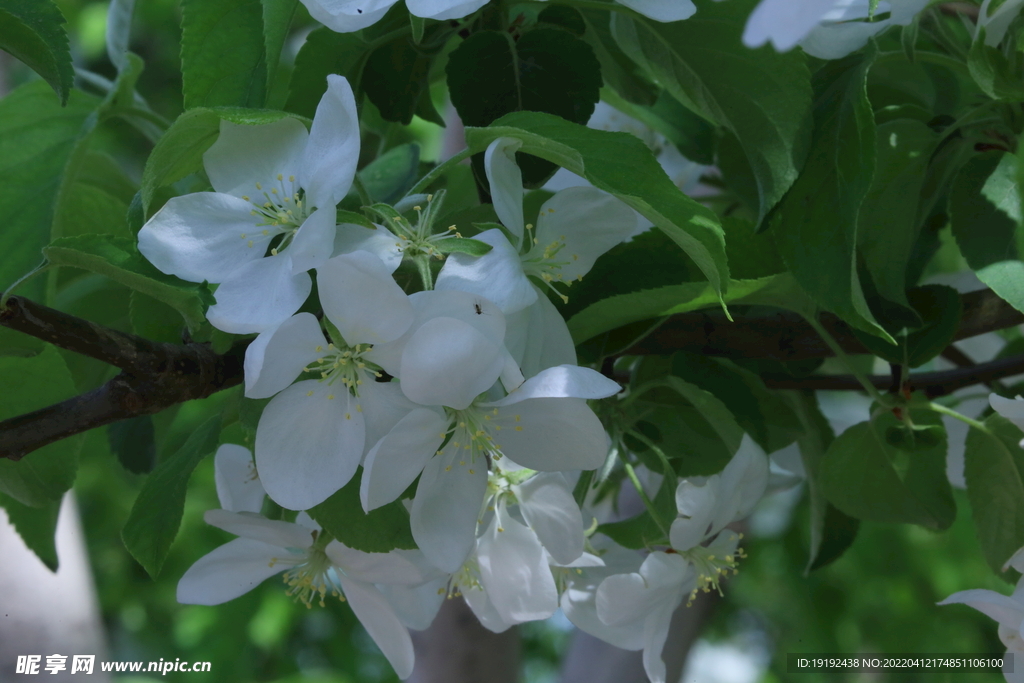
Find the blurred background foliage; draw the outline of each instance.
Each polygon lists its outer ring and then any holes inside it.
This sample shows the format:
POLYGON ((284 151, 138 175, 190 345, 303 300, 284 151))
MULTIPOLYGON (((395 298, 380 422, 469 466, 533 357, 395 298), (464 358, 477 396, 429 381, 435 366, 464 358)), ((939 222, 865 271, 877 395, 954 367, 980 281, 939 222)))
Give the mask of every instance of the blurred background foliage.
MULTIPOLYGON (((704 636, 714 647, 697 649, 684 680, 715 683, 862 681, 1000 681, 999 674, 896 674, 890 675, 786 674, 787 652, 883 653, 1002 653, 994 622, 965 606, 935 607, 935 603, 956 591, 984 587, 1008 593, 1010 586, 991 574, 979 550, 965 493, 957 491, 958 519, 948 531, 936 534, 917 527, 863 523, 854 546, 835 563, 804 576, 809 535, 806 494, 802 486, 768 501, 772 523, 750 535, 739 574, 729 582, 704 636), (754 666, 729 668, 727 659, 740 657, 754 666)), ((201 464, 192 478, 181 531, 159 579, 153 582, 122 546, 119 534, 143 479, 118 464, 102 431, 93 431, 85 441, 77 492, 112 660, 182 659, 213 662, 210 674, 177 674, 191 682, 386 683, 398 680, 346 606, 334 600, 322 609, 293 604, 276 579, 219 608, 177 604, 176 581, 195 560, 230 539, 229 535, 202 522, 203 511, 217 507, 211 458, 201 464)), ((181 110, 180 17, 176 0, 141 0, 137 3, 131 49, 146 60, 138 90, 162 116, 172 120, 181 110)), ((106 1, 57 0, 65 15, 77 66, 110 77, 115 74, 104 50, 106 1)), ((558 681, 559 663, 572 638, 566 619, 522 626, 524 642, 524 679, 529 683, 558 681)), ((163 413, 154 420, 163 457, 171 454, 200 423, 210 406, 239 399, 234 390, 163 413)), ((59 308, 126 330, 129 301, 112 301, 102 286, 59 308)), ((417 119, 410 130, 366 131, 379 152, 413 138, 422 143, 424 159, 437 159, 442 129, 417 119)), ((284 102, 292 59, 313 23, 300 5, 292 40, 282 59, 273 102, 284 102)), ((101 145, 140 174, 149 143, 133 145, 131 136, 111 134, 101 145)), ((65 356, 80 385, 92 385, 109 370, 95 361, 65 356)), ((35 78, 29 68, 9 58, 4 62, 8 90, 35 78)), ((240 431, 227 439, 244 443, 240 431)), ((434 99, 444 101, 443 88, 434 99)), ((121 680, 153 680, 138 676, 121 680)))

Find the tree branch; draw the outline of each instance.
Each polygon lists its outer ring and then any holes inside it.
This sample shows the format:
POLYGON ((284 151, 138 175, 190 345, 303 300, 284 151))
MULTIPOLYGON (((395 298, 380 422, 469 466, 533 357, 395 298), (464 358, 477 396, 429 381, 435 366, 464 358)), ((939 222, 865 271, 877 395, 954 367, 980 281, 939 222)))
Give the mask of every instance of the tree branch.
POLYGON ((0 422, 0 458, 18 460, 34 450, 64 438, 121 420, 159 412, 178 403, 206 397, 218 391, 240 384, 243 378, 244 351, 249 342, 238 343, 223 355, 215 353, 208 345, 195 343, 181 345, 153 342, 137 336, 113 330, 17 297, 11 297, 0 314, 0 325, 23 332, 61 347, 108 363, 123 369, 122 373, 97 389, 45 408, 0 422))

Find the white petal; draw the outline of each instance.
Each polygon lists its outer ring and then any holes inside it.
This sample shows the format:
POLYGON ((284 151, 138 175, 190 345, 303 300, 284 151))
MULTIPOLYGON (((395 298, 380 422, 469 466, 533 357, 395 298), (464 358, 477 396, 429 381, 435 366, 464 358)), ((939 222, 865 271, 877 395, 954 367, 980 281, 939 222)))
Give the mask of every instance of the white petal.
POLYGON ((992 408, 1003 417, 1013 422, 1019 427, 1024 424, 1024 400, 1019 398, 1013 399, 1008 399, 993 393, 989 397, 989 402, 992 408))
POLYGON ((566 324, 558 310, 543 293, 539 293, 537 300, 530 306, 506 318, 507 328, 505 339, 505 344, 527 378, 535 376, 542 370, 559 365, 575 365, 577 361, 575 346, 566 324))
POLYGON ((646 673, 651 683, 666 683, 666 666, 662 658, 662 651, 666 642, 673 613, 678 604, 666 601, 656 607, 648 617, 644 626, 644 641, 643 662, 646 673))
POLYGON ((363 250, 334 257, 317 269, 319 295, 326 315, 337 327, 348 344, 379 344, 397 339, 408 329, 414 318, 412 306, 408 298, 392 277, 386 266, 374 255, 363 250))
POLYGON ((540 255, 552 244, 564 239, 564 246, 550 259, 554 262, 568 262, 558 270, 565 280, 570 281, 589 272, 597 258, 632 235, 636 227, 636 218, 632 209, 612 195, 592 187, 575 187, 560 191, 542 205, 538 218, 536 236, 538 243, 531 252, 540 255))
POLYGON ((680 555, 654 551, 645 559, 638 573, 612 575, 602 582, 597 591, 597 608, 600 619, 606 624, 614 626, 633 622, 646 616, 666 601, 677 601, 687 583, 692 581, 693 570, 680 555))
POLYGON ((729 523, 746 517, 763 496, 767 486, 769 471, 768 459, 761 448, 746 433, 738 450, 721 474, 720 492, 724 493, 727 499, 720 501, 711 533, 715 533, 729 523))
POLYGON ((515 160, 515 152, 523 145, 520 140, 513 138, 498 138, 489 145, 485 152, 485 171, 489 184, 494 208, 501 222, 515 238, 513 246, 517 246, 522 243, 524 226, 523 209, 523 189, 522 174, 515 160))
MULTIPOLYGON (((991 2, 984 2, 978 22, 979 26, 984 26, 986 31, 985 44, 991 47, 996 47, 1003 39, 1010 25, 1020 12, 1023 4, 1022 0, 1008 0, 1001 4, 995 12, 990 15, 989 10, 991 2)), ((897 12, 893 11, 894 19, 897 12)), ((915 6, 922 1, 918 0, 915 6)))
POLYGON ((411 530, 417 545, 431 563, 445 572, 456 572, 473 550, 477 520, 487 484, 487 463, 452 464, 449 471, 444 471, 449 459, 438 456, 431 459, 423 470, 411 510, 411 530))
POLYGON ((549 618, 558 609, 558 593, 542 547, 536 534, 507 514, 500 516, 495 514, 487 530, 480 538, 478 548, 478 558, 482 583, 491 601, 504 621, 512 624, 549 618))
POLYGON ((1019 628, 1024 617, 1024 606, 1010 597, 990 590, 980 589, 973 589, 955 593, 937 604, 941 606, 956 603, 965 604, 979 611, 995 620, 1002 626, 1010 628, 1019 628))
POLYGON ((330 258, 334 249, 335 227, 335 212, 333 208, 318 209, 309 215, 297 231, 292 242, 287 248, 287 254, 292 260, 293 273, 304 272, 320 266, 330 258))
POLYGON ((307 129, 298 119, 286 117, 278 121, 260 125, 240 125, 221 120, 219 138, 203 155, 204 165, 214 190, 241 198, 245 195, 261 205, 264 200, 263 193, 275 188, 290 198, 298 187, 289 178, 297 175, 301 156, 308 137, 307 129), (257 188, 257 183, 261 184, 262 190, 257 188), (276 178, 282 176, 281 182, 276 178))
POLYGON ((250 450, 237 444, 221 444, 215 455, 215 485, 222 509, 234 512, 260 512, 265 494, 257 475, 250 450))
POLYGON ((696 7, 691 0, 617 0, 622 4, 654 20, 661 22, 670 22, 684 20, 692 16, 696 11, 696 7))
POLYGON ((599 420, 583 399, 569 398, 537 398, 499 409, 498 415, 492 417, 490 424, 501 426, 500 431, 491 432, 502 452, 518 464, 538 471, 563 471, 598 468, 604 463, 608 450, 607 436, 599 420))
POLYGON ((467 408, 477 396, 492 386, 498 378, 504 366, 504 349, 496 344, 470 325, 454 318, 433 318, 418 328, 403 350, 399 376, 401 389, 409 399, 423 405, 439 405, 461 410, 467 408))
POLYGON ((874 22, 860 22, 856 21, 821 25, 811 30, 799 44, 807 53, 820 59, 839 59, 863 47, 871 38, 892 25, 892 20, 882 20, 874 22))
POLYGON ((570 365, 549 368, 529 379, 507 396, 499 400, 481 405, 485 407, 498 407, 514 405, 526 400, 541 398, 555 398, 568 397, 586 399, 604 398, 619 393, 623 388, 617 383, 593 369, 570 365))
POLYGON ((571 587, 562 594, 560 606, 564 614, 572 623, 585 632, 620 648, 633 651, 642 649, 644 644, 642 624, 638 621, 619 626, 610 626, 602 622, 598 617, 596 603, 596 589, 583 590, 571 587))
POLYGON ((393 551, 386 553, 368 553, 351 548, 337 541, 332 541, 325 549, 326 555, 350 578, 361 581, 384 584, 405 585, 421 584, 428 579, 416 564, 411 561, 400 551, 393 551))
POLYGON ((436 280, 435 290, 459 290, 480 295, 495 303, 505 315, 518 311, 535 302, 538 296, 537 291, 524 274, 519 254, 500 230, 494 229, 482 232, 472 238, 493 246, 492 250, 483 256, 476 257, 460 253, 453 253, 448 256, 436 280))
POLYGON ((398 238, 383 226, 376 225, 376 229, 372 230, 360 225, 352 224, 341 224, 337 226, 334 244, 333 256, 359 251, 365 251, 373 254, 380 258, 390 273, 394 273, 402 262, 403 255, 398 238))
POLYGON ((448 577, 444 576, 418 586, 394 585, 377 585, 377 589, 381 592, 406 627, 416 630, 424 630, 430 626, 446 598, 448 577))
POLYGON ((749 17, 742 37, 743 43, 749 47, 758 47, 770 41, 778 51, 783 52, 792 48, 819 24, 824 15, 836 5, 836 0, 762 0, 749 17))
POLYGON ((373 25, 382 18, 397 0, 301 0, 313 18, 333 31, 341 33, 354 32, 373 25))
POLYGON ((279 549, 293 548, 298 549, 306 549, 312 545, 313 539, 310 529, 294 523, 268 519, 256 514, 223 510, 208 510, 204 515, 204 520, 211 525, 241 537, 275 546, 279 549))
POLYGON ((718 502, 718 479, 713 477, 702 485, 698 485, 689 480, 684 480, 679 483, 675 496, 677 508, 682 516, 673 521, 670 531, 670 540, 673 548, 680 551, 690 550, 702 542, 709 533, 709 528, 715 518, 718 502))
POLYGON ((1006 571, 1011 567, 1019 572, 1024 573, 1024 547, 1015 552, 1007 562, 1003 566, 1002 570, 1006 571))
POLYGON ((333 387, 315 380, 306 380, 292 385, 275 396, 264 410, 257 428, 255 453, 257 469, 268 495, 277 503, 288 509, 306 510, 320 503, 348 483, 358 467, 363 453, 365 428, 362 415, 344 386, 333 387))
POLYGON ((177 601, 183 604, 217 605, 241 596, 254 588, 267 578, 288 568, 289 564, 272 561, 284 554, 281 549, 261 542, 243 538, 239 538, 225 544, 202 557, 186 571, 179 581, 177 588, 177 601))
POLYGON ((171 198, 138 232, 138 250, 159 270, 192 282, 221 283, 245 264, 262 258, 273 235, 264 236, 256 226, 256 220, 251 214, 252 204, 226 194, 204 192, 171 198))
POLYGON ((410 13, 419 17, 441 20, 458 19, 466 16, 487 4, 487 0, 407 0, 407 5, 410 13))
POLYGON ((385 382, 365 381, 359 388, 359 399, 362 403, 366 430, 365 452, 368 452, 377 442, 391 431, 398 422, 410 412, 420 406, 410 401, 402 392, 398 382, 394 381, 385 382))
POLYGON ((400 679, 406 679, 411 675, 414 665, 414 653, 411 639, 408 632, 381 593, 370 584, 348 578, 339 572, 338 577, 343 591, 352 611, 388 660, 400 679))
POLYGON ((583 554, 584 544, 584 529, 582 516, 562 473, 540 473, 514 488, 524 519, 556 562, 563 565, 573 562, 583 554))
POLYGON ((310 131, 309 138, 302 157, 299 183, 306 191, 307 202, 310 206, 332 210, 345 197, 351 185, 355 174, 360 148, 360 132, 354 97, 350 84, 344 77, 332 74, 327 76, 327 89, 318 105, 310 131))
POLYGON ((289 318, 278 326, 262 332, 246 349, 244 370, 246 388, 245 393, 246 397, 255 399, 271 397, 292 383, 306 365, 321 357, 326 349, 327 342, 316 319, 312 314, 303 312, 289 318))
POLYGON ((207 317, 213 326, 224 331, 236 334, 258 333, 282 323, 299 309, 310 293, 312 286, 311 279, 307 273, 292 274, 291 259, 285 254, 252 261, 233 273, 231 277, 219 286, 215 294, 217 303, 208 309, 207 317))
POLYGON ((417 408, 400 420, 393 430, 369 450, 364 461, 364 473, 361 481, 360 494, 363 509, 367 512, 397 499, 422 471, 427 462, 443 441, 449 420, 434 411, 426 408, 417 408))
POLYGON ((505 621, 500 615, 484 589, 478 586, 459 586, 460 590, 465 601, 483 626, 494 633, 500 633, 509 629, 513 624, 505 621))

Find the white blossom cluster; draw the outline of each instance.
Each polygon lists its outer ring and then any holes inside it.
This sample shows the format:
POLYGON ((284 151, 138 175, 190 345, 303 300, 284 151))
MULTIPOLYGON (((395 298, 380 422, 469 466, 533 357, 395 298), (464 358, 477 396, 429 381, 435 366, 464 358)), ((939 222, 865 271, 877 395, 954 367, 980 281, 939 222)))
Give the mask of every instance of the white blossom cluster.
POLYGON ((739 535, 725 526, 747 515, 766 487, 767 459, 749 439, 721 474, 679 483, 669 546, 643 556, 589 536, 572 487, 580 471, 602 467, 609 455, 609 436, 587 401, 616 395, 621 386, 594 370, 578 366, 569 329, 543 289, 584 277, 599 256, 635 232, 635 213, 619 200, 593 187, 573 187, 557 193, 542 205, 536 225, 525 223, 523 178, 514 158, 521 141, 501 137, 487 148, 484 163, 500 225, 473 237, 491 248, 486 254, 450 253, 435 279, 426 268, 424 290, 408 294, 393 277, 404 259, 437 257, 452 231, 433 229, 440 198, 415 196, 398 204, 385 225, 337 224, 337 208, 353 181, 360 137, 353 94, 345 78, 331 76, 309 132, 294 118, 252 127, 223 122, 219 138, 203 158, 213 190, 170 199, 139 232, 139 249, 160 269, 188 280, 217 283, 210 323, 230 333, 259 333, 246 350, 245 396, 268 401, 256 429, 254 455, 239 445, 223 445, 215 458, 220 509, 207 512, 206 521, 239 537, 200 559, 181 579, 177 596, 183 603, 218 604, 247 592, 269 576, 283 572, 291 594, 308 606, 332 593, 346 600, 402 678, 412 674, 413 651, 408 629, 426 629, 445 598, 463 597, 486 628, 497 631, 562 610, 577 626, 624 648, 642 649, 652 682, 666 677, 661 655, 671 613, 689 595, 713 588, 737 563, 739 535), (365 553, 329 537, 307 512, 351 482, 361 467, 359 497, 366 512, 403 499, 418 550, 365 553), (293 523, 262 517, 264 496, 298 515, 293 523), (300 310, 311 295, 315 271, 319 316, 300 310), (416 482, 411 501, 403 495, 416 482))

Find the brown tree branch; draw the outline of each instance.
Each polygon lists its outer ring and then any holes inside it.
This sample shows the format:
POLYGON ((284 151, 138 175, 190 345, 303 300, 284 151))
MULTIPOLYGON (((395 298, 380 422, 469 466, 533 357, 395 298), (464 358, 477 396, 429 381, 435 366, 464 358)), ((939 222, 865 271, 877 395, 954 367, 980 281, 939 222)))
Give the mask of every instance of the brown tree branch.
POLYGON ((122 369, 119 375, 97 389, 45 408, 0 422, 0 458, 18 460, 34 450, 64 438, 121 420, 159 412, 178 403, 201 398, 242 383, 245 342, 234 346, 225 354, 217 354, 206 344, 192 343, 181 345, 153 342, 137 336, 106 328, 17 297, 11 297, 0 314, 0 325, 26 333, 66 349, 101 360, 122 369))

